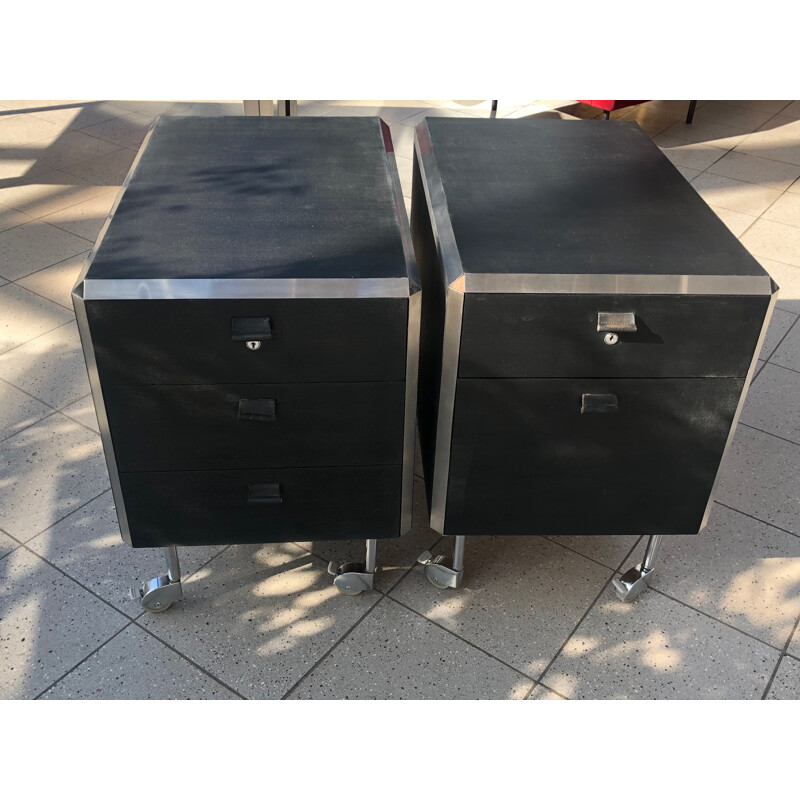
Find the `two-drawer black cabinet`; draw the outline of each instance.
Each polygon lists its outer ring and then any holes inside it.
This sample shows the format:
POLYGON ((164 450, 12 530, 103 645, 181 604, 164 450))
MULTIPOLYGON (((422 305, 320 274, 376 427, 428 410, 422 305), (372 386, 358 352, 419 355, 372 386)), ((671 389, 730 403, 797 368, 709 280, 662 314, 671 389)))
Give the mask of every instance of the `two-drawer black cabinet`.
POLYGON ((411 228, 423 284, 419 408, 420 437, 433 528, 458 537, 475 534, 696 534, 705 523, 722 458, 733 431, 757 357, 777 287, 635 122, 536 120, 463 120, 430 118, 416 128, 411 228))
POLYGON ((160 117, 146 138, 73 296, 123 539, 135 547, 394 537, 410 529, 420 294, 409 230, 387 127, 378 119, 160 117))

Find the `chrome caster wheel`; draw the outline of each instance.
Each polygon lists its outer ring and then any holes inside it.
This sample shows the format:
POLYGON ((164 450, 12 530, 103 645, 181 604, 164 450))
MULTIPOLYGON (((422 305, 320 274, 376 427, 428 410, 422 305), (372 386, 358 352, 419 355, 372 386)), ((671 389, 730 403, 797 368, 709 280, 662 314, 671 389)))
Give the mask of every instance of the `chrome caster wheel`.
POLYGON ((448 565, 450 562, 442 555, 434 557, 429 551, 425 551, 418 557, 418 562, 424 566, 424 574, 428 581, 438 589, 454 588, 458 588, 461 584, 463 576, 463 569, 458 570, 448 565))
POLYGON ((618 598, 624 602, 632 602, 647 589, 651 582, 654 569, 655 561, 663 536, 654 534, 649 537, 646 547, 645 556, 643 562, 630 569, 619 578, 613 578, 612 584, 618 598))
POLYGON ((340 594, 347 596, 356 596, 365 591, 373 588, 374 573, 367 572, 365 563, 349 562, 337 566, 334 561, 328 564, 328 573, 334 577, 333 585, 340 594))
POLYGON ((159 613, 165 611, 171 607, 173 603, 182 599, 182 588, 180 582, 171 582, 168 576, 161 576, 144 583, 139 587, 133 587, 130 591, 131 598, 139 601, 144 609, 152 613, 159 613))

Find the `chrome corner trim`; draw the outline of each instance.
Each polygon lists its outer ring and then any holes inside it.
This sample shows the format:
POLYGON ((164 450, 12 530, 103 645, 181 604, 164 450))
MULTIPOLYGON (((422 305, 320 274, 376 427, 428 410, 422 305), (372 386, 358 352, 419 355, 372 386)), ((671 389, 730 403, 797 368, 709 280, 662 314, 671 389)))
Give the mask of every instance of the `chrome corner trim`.
POLYGON ((448 287, 446 293, 441 378, 437 422, 431 508, 430 527, 440 533, 444 533, 454 411, 462 326, 464 299, 464 292, 448 287))
POLYGON ((84 301, 80 294, 80 288, 76 287, 73 293, 73 303, 91 390, 96 412, 106 462, 122 538, 128 545, 132 543, 111 434, 94 352, 91 334, 86 313, 84 301))
POLYGON ((483 293, 611 294, 678 295, 767 295, 771 293, 770 279, 768 275, 759 276, 632 274, 539 274, 534 273, 512 274, 470 273, 464 276, 466 292, 483 293))
POLYGON ((413 498, 416 431, 416 418, 421 312, 422 293, 418 291, 409 296, 405 397, 403 458, 401 488, 401 535, 411 530, 413 523, 413 498))
POLYGON ((740 416, 744 406, 749 388, 754 375, 758 360, 771 319, 778 296, 777 288, 772 294, 761 330, 737 407, 732 421, 731 426, 705 510, 699 530, 703 529, 707 524, 718 488, 724 464, 732 444, 740 416))
POLYGON ((89 253, 73 288, 73 294, 83 281, 93 261, 106 234, 111 221, 125 193, 145 151, 150 141, 153 132, 160 119, 158 116, 151 124, 133 161, 126 177, 104 222, 93 247, 89 253))
POLYGON ((463 292, 464 273, 451 222, 440 171, 434 157, 427 121, 423 120, 415 129, 415 152, 421 175, 422 183, 432 222, 434 238, 440 261, 444 268, 446 286, 455 288, 460 285, 463 292))
POLYGON ((84 296, 86 300, 165 299, 237 299, 260 298, 278 299, 283 298, 366 298, 409 297, 410 290, 408 278, 272 279, 202 279, 186 278, 164 279, 130 279, 84 280, 84 296))
POLYGON ((394 203, 396 217, 399 227, 406 265, 406 274, 411 285, 410 290, 411 295, 422 288, 411 235, 409 222, 404 200, 389 127, 383 120, 379 118, 384 144, 384 157, 390 190, 394 203))

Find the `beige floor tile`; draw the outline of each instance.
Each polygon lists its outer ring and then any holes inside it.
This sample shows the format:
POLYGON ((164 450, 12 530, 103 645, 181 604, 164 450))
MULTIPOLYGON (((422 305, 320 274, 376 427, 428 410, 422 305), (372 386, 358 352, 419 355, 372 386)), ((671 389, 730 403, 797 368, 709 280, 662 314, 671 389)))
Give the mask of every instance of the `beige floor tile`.
POLYGON ((391 137, 396 157, 406 158, 410 160, 413 159, 415 130, 413 126, 409 126, 402 123, 389 123, 391 137))
POLYGON ((91 160, 115 150, 117 146, 90 136, 81 131, 65 130, 57 140, 45 147, 36 148, 32 146, 22 149, 6 151, 11 157, 34 158, 35 162, 25 173, 25 181, 32 181, 35 176, 48 173, 86 161, 91 160))
POLYGON ((732 100, 728 101, 721 101, 726 104, 749 109, 751 110, 764 112, 769 114, 786 113, 786 108, 790 105, 792 101, 784 100, 732 100))
POLYGON ((798 315, 776 307, 773 312, 769 327, 763 343, 761 352, 758 358, 765 360, 770 357, 798 318, 798 315))
POLYGON ((20 388, 54 408, 60 408, 72 403, 88 394, 90 390, 76 322, 71 322, 46 333, 6 353, 0 354, 0 378, 20 388))
MULTIPOLYGON (((610 570, 544 538, 529 536, 507 537, 469 537, 466 549, 464 583, 458 591, 435 589, 424 576, 422 568, 414 569, 392 592, 390 596, 533 678, 537 678, 611 576, 610 570)), ((435 547, 434 554, 451 552, 452 544, 449 540, 435 547)))
POLYGON ((321 561, 296 545, 231 546, 184 583, 184 600, 163 614, 146 614, 140 622, 161 639, 237 691, 250 698, 271 699, 282 697, 382 596, 376 592, 366 592, 356 597, 346 597, 339 594, 321 561))
POLYGON ((739 132, 744 132, 748 133, 756 130, 769 121, 775 113, 751 109, 721 101, 710 101, 702 107, 696 110, 693 124, 700 122, 710 122, 734 128, 739 132))
POLYGON ((99 436, 60 414, 54 414, 0 443, 0 527, 19 540, 26 541, 109 488, 109 482, 99 436))
POLYGON ((120 633, 87 660, 67 675, 41 698, 45 700, 108 700, 236 700, 240 698, 136 625, 132 625, 120 633))
POLYGON ((107 188, 86 182, 60 171, 35 176, 31 180, 0 187, 0 203, 4 206, 24 213, 36 219, 66 207, 80 203, 105 192, 107 188))
POLYGON ((83 252, 87 249, 87 240, 38 220, 0 233, 0 274, 7 279, 14 280, 83 252))
POLYGON ((720 152, 720 148, 713 147, 700 143, 688 143, 672 136, 662 134, 653 138, 653 142, 658 145, 673 164, 702 171, 725 155, 720 152))
POLYGON ((763 214, 764 219, 770 220, 797 227, 800 227, 800 194, 786 192, 771 206, 763 214))
POLYGON ((735 151, 731 151, 707 168, 707 172, 784 191, 800 176, 800 166, 788 164, 735 151))
POLYGON ((800 166, 800 120, 787 115, 779 114, 774 117, 759 130, 751 134, 737 144, 736 151, 800 166))
POLYGON ((800 659, 800 624, 798 624, 793 637, 789 645, 788 649, 788 653, 800 659))
POLYGON ((537 684, 528 698, 528 700, 545 700, 549 701, 556 700, 565 700, 565 698, 554 692, 541 684, 537 684))
POLYGON ((784 656, 782 660, 772 684, 770 691, 766 699, 771 700, 800 700, 800 660, 791 657, 784 656))
POLYGON ((569 548, 614 570, 618 569, 622 561, 640 537, 624 535, 626 536, 568 536, 546 537, 551 541, 569 548))
POLYGON ((772 363, 800 372, 800 325, 796 325, 783 339, 771 355, 770 360, 772 363))
POLYGON ((0 559, 2 559, 10 553, 20 546, 16 541, 4 533, 0 532, 0 559))
POLYGON ((534 683, 461 640, 389 599, 384 599, 311 673, 291 695, 291 699, 523 699, 534 683))
POLYGON ((106 102, 96 102, 52 101, 45 104, 38 103, 36 109, 30 112, 36 117, 60 126, 76 130, 110 119, 123 115, 124 111, 106 102))
POLYGON ((800 194, 800 179, 793 184, 787 190, 788 193, 796 194, 800 194))
POLYGON ((86 251, 39 271, 30 274, 18 280, 18 284, 71 310, 73 309, 71 293, 73 287, 90 251, 86 251))
POLYGON ((83 238, 94 244, 119 192, 114 188, 83 202, 60 210, 41 218, 41 221, 46 222, 83 238))
POLYGON ((759 216, 780 196, 781 192, 770 188, 704 172, 692 180, 692 185, 709 205, 725 208, 754 216, 759 216))
POLYGON ((34 218, 28 215, 10 208, 0 206, 0 232, 34 221, 34 218))
POLYGON ((412 192, 413 170, 413 159, 396 156, 396 160, 402 191, 404 196, 410 198, 412 192))
POLYGON ((797 405, 796 399, 800 390, 800 373, 768 362, 763 368, 749 391, 746 403, 741 416, 742 422, 753 427, 800 444, 800 409, 797 405))
POLYGON ((36 142, 38 147, 43 147, 56 141, 63 131, 62 127, 40 119, 30 114, 20 113, 1 113, 0 118, 0 148, 15 148, 36 142))
POLYGON ((695 178, 702 173, 698 170, 686 167, 678 166, 676 168, 681 175, 688 181, 693 181, 694 177, 695 178))
MULTIPOLYGON (((131 599, 128 589, 165 573, 166 562, 161 548, 133 548, 122 541, 112 494, 108 491, 29 541, 28 547, 119 610, 132 617, 139 617, 144 612, 139 601, 131 599)), ((201 568, 223 550, 225 546, 205 546, 201 547, 180 547, 178 551, 183 581, 201 568)))
POLYGON ((139 147, 152 123, 152 119, 148 116, 139 114, 134 112, 81 129, 83 133, 121 147, 139 147))
POLYGON ((19 548, 0 561, 0 697, 6 699, 32 699, 51 685, 127 624, 129 620, 33 554, 23 548, 19 548))
POLYGON ((422 113, 430 107, 423 101, 327 101, 319 107, 315 109, 317 114, 328 116, 378 116, 388 123, 403 121, 410 117, 422 113))
MULTIPOLYGON (((432 548, 441 536, 430 528, 424 483, 421 478, 415 478, 414 483, 413 510, 413 525, 411 531, 396 538, 378 540, 377 553, 377 573, 375 577, 375 588, 386 593, 416 564, 418 556, 424 551, 432 548)), ((365 540, 349 540, 344 541, 299 542, 295 543, 313 553, 325 562, 332 562, 338 566, 347 562, 363 563, 365 559, 365 540)))
POLYGON ((0 380, 0 440, 4 440, 48 415, 54 412, 53 410, 29 395, 4 381, 0 380))
POLYGON ((70 321, 75 316, 70 311, 13 283, 8 283, 0 288, 0 353, 4 353, 70 321))
MULTIPOLYGON (((716 498, 720 503, 794 534, 800 534, 800 495, 797 490, 797 474, 800 469, 800 446, 752 428, 741 423, 737 428, 731 447, 723 462, 721 476, 716 498)), ((761 377, 752 386, 757 387, 761 377)))
POLYGON ((754 255, 767 258, 800 267, 800 228, 764 219, 759 219, 749 228, 741 238, 742 244, 754 255))
MULTIPOLYGON (((737 512, 715 504, 707 527, 695 536, 665 536, 651 586, 690 606, 780 649, 784 646, 800 613, 800 537, 784 532, 737 512)), ((641 553, 629 559, 623 571, 641 562, 641 553)))
POLYGON ((796 314, 800 314, 800 268, 757 256, 757 260, 779 286, 779 292, 776 307, 782 309, 790 311, 796 314))
POLYGON ((18 148, 12 149, 0 149, 0 181, 6 182, 7 181, 15 182, 24 179, 31 174, 35 174, 35 169, 37 162, 37 153, 33 152, 30 149, 18 148))
POLYGON ((91 160, 74 165, 63 171, 80 179, 104 186, 121 186, 129 171, 136 154, 133 149, 123 148, 91 160))
MULTIPOLYGON (((630 107, 622 112, 612 113, 612 119, 618 119, 636 122, 639 126, 652 137, 656 137, 672 126, 676 120, 676 115, 670 112, 658 111, 647 104, 635 107, 630 107)), ((685 110, 678 117, 685 117, 685 110)))
POLYGON ((547 685, 571 699, 760 699, 779 657, 779 651, 654 591, 646 592, 633 604, 619 602, 610 588, 583 621, 543 679, 547 685))
POLYGON ((402 120, 403 124, 412 127, 418 124, 428 117, 451 117, 467 119, 475 119, 476 115, 460 110, 448 108, 428 108, 417 113, 402 120))
POLYGON ((747 229, 758 217, 711 205, 710 207, 725 224, 734 235, 738 237, 742 235, 747 229))
POLYGON ((700 119, 696 116, 692 124, 687 126, 683 120, 675 123, 664 131, 663 134, 672 137, 691 143, 704 143, 708 145, 728 150, 742 142, 747 134, 743 134, 739 129, 709 121, 700 119))
POLYGON ((61 413, 91 429, 100 434, 98 421, 92 396, 89 395, 68 405, 61 409, 61 413))

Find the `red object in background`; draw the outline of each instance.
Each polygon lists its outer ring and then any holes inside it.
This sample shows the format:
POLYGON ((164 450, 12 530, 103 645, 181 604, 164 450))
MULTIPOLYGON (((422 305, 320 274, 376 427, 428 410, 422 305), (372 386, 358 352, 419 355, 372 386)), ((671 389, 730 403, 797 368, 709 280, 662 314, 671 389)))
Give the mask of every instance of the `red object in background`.
POLYGON ((608 112, 631 106, 640 104, 649 101, 645 100, 579 100, 578 102, 600 108, 608 112))

